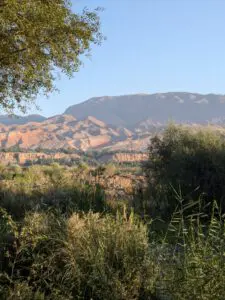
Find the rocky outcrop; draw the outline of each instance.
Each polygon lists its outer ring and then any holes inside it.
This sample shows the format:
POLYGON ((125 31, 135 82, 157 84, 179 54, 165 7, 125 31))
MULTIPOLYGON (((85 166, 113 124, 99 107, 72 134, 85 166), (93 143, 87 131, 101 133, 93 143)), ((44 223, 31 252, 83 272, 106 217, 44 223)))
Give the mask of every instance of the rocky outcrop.
POLYGON ((109 161, 121 163, 130 162, 141 162, 146 161, 148 157, 147 153, 106 153, 108 154, 103 154, 103 155, 99 157, 99 161, 103 162, 104 163, 109 162, 109 161))

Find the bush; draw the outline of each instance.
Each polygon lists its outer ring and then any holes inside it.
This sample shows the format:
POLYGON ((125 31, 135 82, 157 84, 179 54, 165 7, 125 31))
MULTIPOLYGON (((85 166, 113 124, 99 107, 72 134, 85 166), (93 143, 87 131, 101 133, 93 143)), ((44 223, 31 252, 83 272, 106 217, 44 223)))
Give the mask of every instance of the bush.
POLYGON ((27 211, 46 211, 50 209, 54 209, 58 210, 63 214, 68 215, 75 211, 86 211, 103 212, 108 210, 105 194, 101 187, 97 184, 91 184, 87 179, 86 175, 79 174, 80 169, 76 170, 72 169, 68 169, 57 164, 53 164, 52 166, 32 166, 24 170, 20 176, 17 176, 12 179, 2 182, 0 186, 0 205, 4 208, 13 216, 18 220, 22 219, 27 211))
POLYGON ((107 165, 106 163, 105 170, 104 174, 107 176, 111 176, 115 175, 115 174, 117 170, 116 166, 114 164, 110 163, 108 163, 107 165))
POLYGON ((117 173, 117 169, 115 165, 110 163, 109 163, 105 165, 101 165, 96 168, 95 169, 91 171, 92 176, 101 176, 105 175, 105 177, 110 177, 116 174, 117 173))
POLYGON ((187 202, 191 200, 194 201, 200 197, 204 200, 205 204, 212 203, 212 200, 217 199, 222 211, 225 212, 225 140, 220 134, 208 128, 200 129, 195 130, 189 127, 182 126, 178 126, 171 124, 165 131, 163 137, 156 136, 152 138, 149 148, 149 161, 145 163, 144 168, 147 177, 148 187, 148 200, 144 205, 154 216, 159 215, 164 217, 170 217, 178 204, 177 198, 184 198, 187 202))

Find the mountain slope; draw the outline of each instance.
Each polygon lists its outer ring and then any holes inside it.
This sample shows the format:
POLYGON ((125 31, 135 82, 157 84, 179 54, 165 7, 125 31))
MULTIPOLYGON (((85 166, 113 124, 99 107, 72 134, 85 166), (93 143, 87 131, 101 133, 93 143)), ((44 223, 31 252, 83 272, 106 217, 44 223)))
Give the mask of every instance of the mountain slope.
POLYGON ((96 149, 111 145, 117 142, 123 141, 129 138, 134 134, 125 128, 113 128, 107 125, 103 122, 91 116, 88 117, 82 120, 78 120, 70 115, 60 115, 48 119, 40 123, 35 122, 31 122, 27 124, 19 125, 12 125, 8 126, 4 125, 0 125, 0 148, 4 148, 6 149, 17 146, 23 149, 34 149, 38 148, 47 149, 69 149, 83 150, 96 149))
POLYGON ((187 122, 202 123, 209 122, 213 119, 217 120, 225 116, 225 96, 212 94, 205 95, 194 93, 176 92, 172 93, 146 94, 142 94, 108 97, 110 96, 92 98, 82 103, 74 105, 68 108, 64 113, 72 115, 78 119, 82 119, 90 115, 108 124, 116 126, 123 126, 129 128, 134 128, 137 124, 146 120, 150 120, 154 123, 165 123, 172 119, 178 122, 187 122))
POLYGON ((0 148, 8 149, 15 146, 25 149, 50 149, 54 150, 61 149, 73 149, 77 150, 104 149, 118 151, 122 150, 127 151, 136 151, 145 150, 151 135, 158 131, 163 130, 168 120, 172 119, 180 123, 203 124, 210 122, 217 125, 221 125, 225 124, 225 96, 211 94, 205 95, 189 93, 165 93, 163 94, 154 94, 150 95, 142 94, 122 96, 93 98, 83 103, 72 106, 66 110, 66 113, 52 117, 47 119, 38 115, 34 115, 12 119, 7 116, 0 116, 0 148))

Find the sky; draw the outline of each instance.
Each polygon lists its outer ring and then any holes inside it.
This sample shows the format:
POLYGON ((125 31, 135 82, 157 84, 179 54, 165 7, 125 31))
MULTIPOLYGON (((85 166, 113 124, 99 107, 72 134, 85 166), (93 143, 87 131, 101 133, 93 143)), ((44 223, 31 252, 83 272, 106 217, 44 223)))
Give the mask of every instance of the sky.
MULTIPOLYGON (((42 96, 38 96, 37 103, 41 109, 38 113, 47 116, 63 113, 67 107, 84 101, 92 97, 110 95, 108 96, 141 93, 153 93, 173 91, 178 91, 225 94, 225 0, 72 0, 74 12, 79 12, 85 7, 92 9, 100 6, 105 10, 100 14, 102 25, 102 32, 107 39, 101 46, 92 46, 91 58, 83 58, 83 65, 78 73, 71 79, 62 76, 60 80, 55 82, 60 92, 51 94, 47 99, 42 96)), ((28 113, 37 113, 37 110, 33 109, 28 113)))

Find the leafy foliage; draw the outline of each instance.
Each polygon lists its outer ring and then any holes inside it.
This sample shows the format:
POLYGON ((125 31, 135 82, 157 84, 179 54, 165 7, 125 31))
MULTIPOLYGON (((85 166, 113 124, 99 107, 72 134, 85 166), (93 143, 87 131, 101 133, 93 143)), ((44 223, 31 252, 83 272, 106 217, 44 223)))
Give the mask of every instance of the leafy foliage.
POLYGON ((153 214, 170 217, 178 204, 177 199, 185 199, 187 203, 191 200, 195 201, 201 197, 203 207, 210 203, 216 198, 222 211, 225 212, 225 203, 224 199, 225 195, 225 140, 220 134, 208 128, 194 130, 188 127, 171 124, 165 131, 163 137, 155 136, 151 141, 149 148, 149 161, 144 165, 144 169, 147 176, 149 190, 148 193, 149 200, 145 208, 151 210, 153 214))
POLYGON ((91 43, 99 43, 102 39, 100 32, 100 24, 98 15, 96 11, 92 11, 84 10, 82 14, 76 14, 72 12, 70 0, 23 0, 22 2, 18 0, 0 0, 0 36, 1 40, 0 47, 0 103, 2 107, 12 110, 16 107, 20 109, 24 110, 29 102, 36 97, 39 92, 43 92, 47 94, 54 89, 53 83, 55 76, 56 70, 60 70, 70 77, 74 72, 78 71, 80 64, 80 56, 86 53, 90 50, 91 43))

